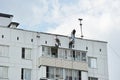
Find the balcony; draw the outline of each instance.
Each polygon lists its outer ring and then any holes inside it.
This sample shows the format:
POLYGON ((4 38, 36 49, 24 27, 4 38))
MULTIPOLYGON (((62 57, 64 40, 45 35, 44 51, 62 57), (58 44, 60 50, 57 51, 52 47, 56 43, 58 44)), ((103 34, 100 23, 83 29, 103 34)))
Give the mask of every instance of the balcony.
POLYGON ((74 69, 79 70, 88 71, 88 67, 87 62, 79 61, 74 61, 62 59, 56 58, 54 58, 42 56, 39 58, 39 65, 48 66, 58 67, 65 68, 74 69))

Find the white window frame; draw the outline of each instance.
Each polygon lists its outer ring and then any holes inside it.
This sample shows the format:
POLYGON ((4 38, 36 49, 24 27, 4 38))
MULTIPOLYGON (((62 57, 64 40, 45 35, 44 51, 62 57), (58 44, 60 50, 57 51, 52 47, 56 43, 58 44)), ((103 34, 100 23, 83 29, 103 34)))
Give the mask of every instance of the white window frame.
POLYGON ((81 60, 85 62, 86 62, 86 52, 81 52, 81 60))
POLYGON ((31 53, 32 49, 30 48, 25 48, 25 59, 31 59, 31 53))
POLYGON ((91 68, 96 69, 97 67, 97 58, 95 57, 88 57, 88 66, 91 68))
POLYGON ((31 60, 31 56, 32 50, 31 48, 25 48, 23 46, 22 49, 24 48, 24 53, 22 50, 22 58, 22 59, 31 60), (23 56, 24 56, 24 57, 23 58, 23 56))
POLYGON ((63 68, 53 67, 47 66, 48 68, 48 73, 47 71, 48 77, 46 78, 53 79, 58 79, 58 80, 63 78, 63 68))
POLYGON ((42 52, 43 56, 51 57, 49 56, 51 56, 51 48, 46 46, 42 46, 42 52))
POLYGON ((55 47, 51 47, 51 57, 56 58, 58 58, 58 49, 55 47))
MULTIPOLYGON (((26 69, 26 68, 23 68, 21 69, 21 76, 23 76, 23 79, 20 80, 31 80, 31 69, 26 69), (23 69, 23 73, 22 73, 22 69, 23 69), (30 73, 27 73, 27 72, 30 72, 30 73), (29 78, 29 79, 26 79, 26 78, 29 78)), ((22 78, 22 77, 21 77, 22 78)))
POLYGON ((77 61, 81 61, 81 52, 80 51, 76 51, 76 56, 75 60, 77 61))
POLYGON ((71 49, 73 50, 70 49, 62 48, 57 48, 57 50, 52 52, 52 47, 54 51, 54 48, 56 47, 42 45, 42 56, 53 58, 57 58, 66 60, 77 61, 81 61, 86 62, 87 58, 87 54, 86 51, 75 50, 71 49), (73 53, 74 50, 74 55, 73 53), (54 54, 53 55, 53 53, 54 53, 54 54))
POLYGON ((3 79, 8 79, 8 67, 6 66, 0 66, 0 80, 3 79))
POLYGON ((58 49, 58 58, 63 59, 64 59, 64 56, 63 49, 58 49))
POLYGON ((5 45, 0 45, 0 57, 8 57, 9 53, 9 46, 5 45))

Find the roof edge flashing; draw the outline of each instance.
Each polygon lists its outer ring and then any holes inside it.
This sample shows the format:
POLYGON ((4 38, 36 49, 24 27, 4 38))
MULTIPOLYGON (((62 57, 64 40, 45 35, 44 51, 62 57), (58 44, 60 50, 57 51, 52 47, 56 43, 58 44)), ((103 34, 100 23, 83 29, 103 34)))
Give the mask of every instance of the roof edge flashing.
POLYGON ((13 15, 2 13, 0 13, 0 17, 10 18, 14 16, 13 15))

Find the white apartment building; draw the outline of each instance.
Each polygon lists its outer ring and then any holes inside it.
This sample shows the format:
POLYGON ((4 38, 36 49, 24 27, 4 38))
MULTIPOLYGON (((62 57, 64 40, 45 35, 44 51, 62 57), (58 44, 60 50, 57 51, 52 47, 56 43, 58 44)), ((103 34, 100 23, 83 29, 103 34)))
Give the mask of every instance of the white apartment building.
POLYGON ((107 51, 107 42, 103 41, 76 38, 73 33, 72 36, 66 36, 62 35, 54 34, 39 32, 30 31, 17 28, 17 26, 20 24, 16 22, 12 22, 13 15, 6 14, 0 13, 0 80, 109 80, 108 77, 108 72, 107 51))

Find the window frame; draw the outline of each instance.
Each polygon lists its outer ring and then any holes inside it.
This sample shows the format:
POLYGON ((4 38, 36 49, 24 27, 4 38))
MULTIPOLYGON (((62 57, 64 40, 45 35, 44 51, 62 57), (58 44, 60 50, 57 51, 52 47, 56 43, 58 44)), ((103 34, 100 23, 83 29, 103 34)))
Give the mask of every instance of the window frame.
POLYGON ((1 73, 0 73, 2 76, 0 76, 0 79, 8 79, 8 66, 0 66, 1 69, 0 70, 2 70, 0 71, 1 73), (5 74, 5 71, 3 69, 5 69, 6 68, 6 70, 7 70, 5 74), (2 71, 2 72, 1 71, 2 71), (6 75, 5 75, 6 74, 6 75), (3 76, 4 75, 4 76, 3 76))
POLYGON ((58 48, 54 47, 51 47, 51 57, 56 58, 58 58, 58 48))
POLYGON ((32 58, 31 59, 32 50, 33 49, 29 48, 22 47, 21 50, 21 57, 22 59, 31 60, 32 58), (29 54, 29 58, 28 56, 29 54))
POLYGON ((58 59, 63 59, 63 60, 70 60, 70 61, 82 61, 82 62, 86 62, 87 61, 87 51, 82 51, 83 50, 67 49, 67 48, 57 48, 53 46, 40 45, 42 46, 42 56, 45 56, 45 57, 50 57, 50 58, 58 58, 58 59), (57 50, 52 52, 52 50, 56 49, 57 50), (52 54, 52 53, 55 53, 55 54, 52 54), (82 54, 84 54, 84 56, 82 54), (85 59, 83 60, 83 59, 85 59), (56 52, 56 53, 55 52, 56 52), (83 56, 83 57, 82 56, 83 56))
POLYGON ((87 57, 86 52, 81 52, 81 61, 86 62, 87 57), (84 55, 83 56, 83 54, 84 54, 84 55))
POLYGON ((30 79, 28 80, 31 80, 31 75, 32 77, 31 72, 32 72, 31 69, 23 68, 21 68, 21 80, 27 80, 26 77, 26 73, 27 71, 25 70, 29 70, 30 72, 30 79))
POLYGON ((49 79, 59 79, 63 78, 63 68, 55 67, 46 66, 46 77, 49 79))
POLYGON ((9 57, 9 46, 7 45, 0 45, 0 57, 9 57), (7 50, 6 51, 6 49, 7 49, 7 50))
POLYGON ((88 67, 92 69, 97 69, 97 57, 88 57, 88 67), (92 60, 92 61, 91 62, 91 60, 92 60), (94 63, 94 61, 95 61, 95 62, 94 63))

